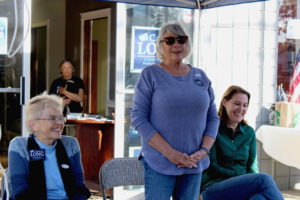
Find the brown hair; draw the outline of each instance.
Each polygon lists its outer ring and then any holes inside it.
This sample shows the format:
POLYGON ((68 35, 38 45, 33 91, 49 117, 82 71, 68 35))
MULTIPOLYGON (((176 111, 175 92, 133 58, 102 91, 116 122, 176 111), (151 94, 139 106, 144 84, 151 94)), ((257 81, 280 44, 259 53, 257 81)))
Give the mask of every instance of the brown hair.
MULTIPOLYGON (((247 95, 248 99, 248 105, 250 101, 250 93, 244 89, 238 86, 234 85, 232 85, 227 89, 223 95, 219 108, 218 113, 219 117, 221 122, 227 122, 228 118, 228 116, 225 108, 223 104, 222 103, 224 99, 227 101, 229 101, 233 96, 234 95, 239 93, 247 95)), ((247 122, 243 119, 241 123, 243 124, 247 124, 247 122)))
POLYGON ((64 59, 66 60, 62 60, 59 65, 60 72, 61 72, 61 68, 63 64, 68 62, 69 63, 70 63, 72 67, 72 71, 74 72, 75 71, 74 66, 74 64, 71 59, 64 59))

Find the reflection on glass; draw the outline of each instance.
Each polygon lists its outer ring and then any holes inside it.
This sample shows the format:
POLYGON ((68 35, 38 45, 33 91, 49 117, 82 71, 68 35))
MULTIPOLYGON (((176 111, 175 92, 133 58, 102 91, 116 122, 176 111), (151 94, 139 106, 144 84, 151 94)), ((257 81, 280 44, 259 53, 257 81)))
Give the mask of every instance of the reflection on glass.
MULTIPOLYGON (((5 41, 0 38, 0 42, 0 46, 7 46, 7 51, 1 51, 0 56, 0 125, 2 136, 0 142, 0 161, 3 167, 7 167, 7 155, 8 147, 10 140, 17 136, 21 136, 21 117, 20 94, 16 93, 20 87, 20 76, 22 76, 23 54, 22 49, 16 54, 12 57, 8 59, 7 53, 10 52, 10 53, 15 52, 20 43, 23 39, 23 23, 24 9, 23 5, 24 1, 4 1, 0 1, 0 18, 7 20, 7 34, 5 40, 6 44, 1 43, 1 42, 5 41), (14 2, 17 2, 17 7, 18 25, 19 26, 15 27, 16 23, 15 14, 15 7, 14 2), (15 37, 14 41, 12 40, 15 32, 15 37)), ((0 37, 5 33, 0 31, 0 32, 0 37)), ((0 29, 3 31, 3 25, 0 29)))
POLYGON ((295 39, 288 39, 286 35, 287 31, 287 24, 289 20, 298 18, 297 17, 297 7, 298 1, 288 0, 280 0, 279 3, 278 29, 278 57, 277 80, 277 84, 283 84, 283 88, 286 93, 289 89, 289 85, 294 64, 295 64, 295 55, 298 48, 299 50, 299 46, 297 47, 295 39))
POLYGON ((2 136, 0 142, 0 161, 4 167, 7 167, 7 155, 8 147, 10 140, 17 136, 20 136, 21 132, 21 107, 19 103, 19 98, 20 98, 19 94, 11 93, 0 93, 0 103, 1 101, 0 108, 1 112, 0 113, 0 120, 2 136))

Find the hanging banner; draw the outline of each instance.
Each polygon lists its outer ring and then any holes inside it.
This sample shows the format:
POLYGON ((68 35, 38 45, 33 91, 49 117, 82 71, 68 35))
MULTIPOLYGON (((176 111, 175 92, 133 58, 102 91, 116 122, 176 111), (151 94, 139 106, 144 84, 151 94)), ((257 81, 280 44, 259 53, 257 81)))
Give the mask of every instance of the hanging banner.
POLYGON ((7 18, 3 17, 0 17, 0 55, 3 55, 7 54, 7 18))
POLYGON ((190 8, 197 8, 197 3, 196 5, 197 0, 95 0, 98 1, 116 2, 123 3, 128 3, 141 4, 148 5, 165 6, 175 7, 190 8))
POLYGON ((145 67, 155 63, 159 63, 160 61, 156 56, 156 39, 158 35, 159 31, 160 28, 155 27, 133 26, 132 27, 131 52, 130 72, 134 73, 138 73, 142 71, 145 67))
POLYGON ((94 0, 97 1, 118 2, 121 3, 130 3, 137 4, 150 5, 161 6, 176 7, 187 8, 196 9, 200 8, 202 9, 207 8, 211 8, 223 6, 240 4, 247 3, 262 1, 266 1, 264 0, 198 0, 149 0, 94 0), (200 5, 197 5, 199 1, 200 5))

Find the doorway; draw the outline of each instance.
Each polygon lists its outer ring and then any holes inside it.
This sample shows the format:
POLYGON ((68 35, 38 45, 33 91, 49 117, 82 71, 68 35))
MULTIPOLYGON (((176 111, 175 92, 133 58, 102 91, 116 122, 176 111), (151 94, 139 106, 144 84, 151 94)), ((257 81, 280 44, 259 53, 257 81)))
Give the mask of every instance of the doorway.
POLYGON ((108 95, 110 67, 110 59, 109 55, 110 49, 110 9, 104 9, 102 10, 94 11, 81 14, 81 23, 82 27, 81 32, 82 37, 81 54, 81 68, 82 76, 84 83, 86 87, 86 93, 84 105, 84 112, 95 114, 100 114, 103 116, 107 116, 107 103, 109 100, 108 95))
POLYGON ((30 72, 31 74, 31 81, 30 96, 31 98, 39 94, 40 94, 46 90, 46 62, 47 32, 47 26, 42 26, 40 27, 32 28, 31 31, 31 68, 30 72))

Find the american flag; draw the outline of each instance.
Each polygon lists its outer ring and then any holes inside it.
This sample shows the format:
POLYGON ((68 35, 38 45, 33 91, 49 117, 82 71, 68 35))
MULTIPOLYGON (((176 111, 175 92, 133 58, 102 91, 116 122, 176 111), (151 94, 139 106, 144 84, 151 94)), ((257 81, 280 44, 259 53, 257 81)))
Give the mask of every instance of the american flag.
POLYGON ((289 93, 290 91, 289 100, 287 101, 291 102, 300 103, 300 50, 299 50, 296 57, 295 62, 295 64, 292 73, 290 81, 289 93))

